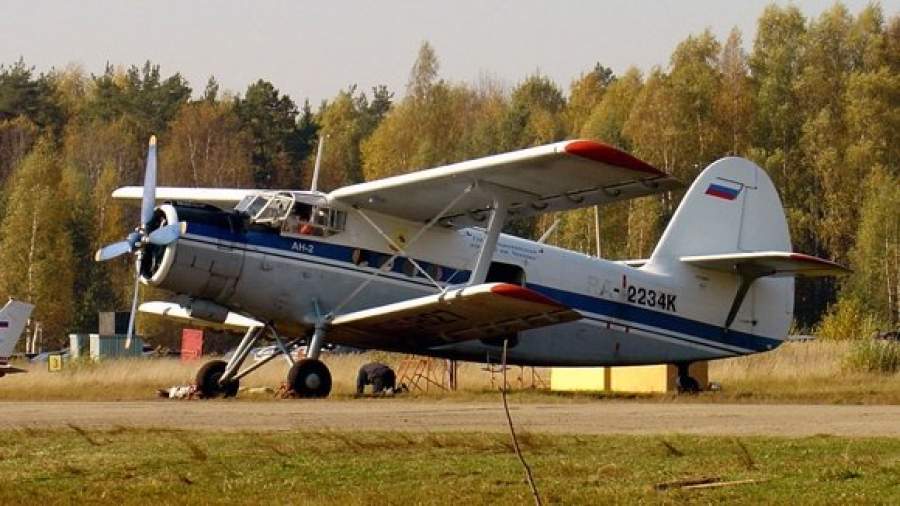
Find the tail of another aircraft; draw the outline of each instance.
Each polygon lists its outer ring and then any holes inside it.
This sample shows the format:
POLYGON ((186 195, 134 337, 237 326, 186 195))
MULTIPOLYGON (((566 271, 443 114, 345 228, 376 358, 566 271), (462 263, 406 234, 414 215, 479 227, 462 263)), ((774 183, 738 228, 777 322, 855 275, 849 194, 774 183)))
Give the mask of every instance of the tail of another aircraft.
POLYGON ((0 311, 0 362, 5 362, 13 353, 16 345, 26 326, 34 306, 11 298, 4 307, 0 311))

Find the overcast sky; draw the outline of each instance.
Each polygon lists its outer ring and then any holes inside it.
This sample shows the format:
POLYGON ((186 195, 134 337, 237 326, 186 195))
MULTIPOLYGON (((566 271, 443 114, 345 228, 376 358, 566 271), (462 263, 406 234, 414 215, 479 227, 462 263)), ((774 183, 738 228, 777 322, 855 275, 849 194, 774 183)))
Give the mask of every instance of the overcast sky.
MULTIPOLYGON (((257 1, 80 1, 0 0, 0 62, 11 63, 21 56, 40 71, 76 63, 90 73, 102 73, 105 64, 140 64, 148 59, 161 65, 164 76, 179 71, 199 94, 211 74, 216 76, 223 88, 241 92, 256 78, 268 79, 299 103, 307 97, 315 104, 354 82, 365 90, 382 83, 401 96, 420 42, 430 40, 441 62, 441 76, 454 81, 474 81, 485 74, 510 86, 539 69, 566 89, 573 78, 599 62, 620 73, 633 64, 645 70, 656 64, 665 65, 678 41, 709 26, 722 41, 734 25, 743 30, 745 47, 751 47, 756 20, 770 0, 699 0, 546 2, 530 1, 369 1, 365 2, 257 1)), ((795 0, 806 16, 817 16, 833 4, 831 0, 795 0)), ((886 17, 900 13, 900 0, 881 1, 886 17)), ((843 0, 854 15, 867 4, 868 0, 843 0)))

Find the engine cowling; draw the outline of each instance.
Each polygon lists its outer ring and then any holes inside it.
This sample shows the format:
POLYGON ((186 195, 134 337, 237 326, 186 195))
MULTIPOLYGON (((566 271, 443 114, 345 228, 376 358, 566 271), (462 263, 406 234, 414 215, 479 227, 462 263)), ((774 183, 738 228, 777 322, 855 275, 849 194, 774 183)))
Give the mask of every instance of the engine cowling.
POLYGON ((160 247, 151 247, 143 257, 140 265, 142 281, 146 284, 174 292, 221 303, 227 303, 233 293, 240 278, 243 262, 243 250, 228 246, 226 241, 215 239, 216 235, 235 235, 242 225, 232 213, 209 207, 167 205, 158 207, 151 227, 182 221, 187 223, 187 235, 168 245, 160 247), (205 234, 191 234, 192 229, 205 229, 205 234), (215 229, 221 234, 209 234, 215 229))

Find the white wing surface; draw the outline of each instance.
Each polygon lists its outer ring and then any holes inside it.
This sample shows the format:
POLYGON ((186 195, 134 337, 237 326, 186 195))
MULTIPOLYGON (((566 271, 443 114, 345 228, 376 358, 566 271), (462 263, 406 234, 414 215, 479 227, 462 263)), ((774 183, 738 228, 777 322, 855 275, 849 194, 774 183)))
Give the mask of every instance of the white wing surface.
POLYGON ((326 340, 338 344, 362 347, 432 346, 475 339, 487 339, 513 335, 517 332, 580 319, 581 314, 532 290, 516 285, 501 283, 489 283, 450 290, 443 294, 436 294, 360 311, 336 317, 329 328, 326 340))
MULTIPOLYGON (((156 199, 157 203, 169 201, 195 202, 209 204, 221 207, 226 206, 230 207, 235 205, 248 195, 257 193, 261 190, 247 189, 205 188, 175 187, 156 187, 156 199)), ((112 195, 114 199, 141 201, 143 193, 143 187, 137 186, 127 186, 116 189, 112 195)))
POLYGON ((426 222, 435 217, 449 204, 469 187, 474 187, 442 216, 446 224, 461 227, 481 224, 487 219, 496 195, 500 194, 508 204, 510 218, 585 207, 663 192, 682 186, 675 178, 624 152, 599 142, 583 140, 573 140, 481 158, 341 188, 327 195, 330 201, 419 222, 426 222))

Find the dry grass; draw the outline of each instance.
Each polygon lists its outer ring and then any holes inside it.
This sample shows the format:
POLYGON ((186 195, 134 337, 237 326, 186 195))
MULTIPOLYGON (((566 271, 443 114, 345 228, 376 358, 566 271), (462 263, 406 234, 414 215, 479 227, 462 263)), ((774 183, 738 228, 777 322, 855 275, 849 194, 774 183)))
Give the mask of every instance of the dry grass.
MULTIPOLYGON (((710 366, 709 379, 722 385, 722 390, 685 398, 673 395, 639 396, 646 400, 705 402, 800 402, 823 403, 900 403, 900 374, 852 373, 844 370, 845 357, 851 349, 848 342, 820 341, 785 344, 773 352, 713 362, 710 366)), ((146 359, 142 360, 112 360, 100 363, 68 364, 63 372, 49 373, 45 364, 27 366, 30 373, 11 375, 0 379, 0 399, 17 400, 140 400, 154 397, 157 389, 190 383, 202 362, 184 364, 174 359, 146 359)), ((500 380, 499 373, 493 377, 481 364, 461 363, 459 375, 459 390, 450 393, 431 386, 427 391, 413 391, 411 398, 461 400, 494 400, 500 380)), ((323 356, 333 375, 333 397, 353 396, 357 370, 363 363, 375 360, 385 362, 401 372, 402 355, 373 352, 362 354, 323 356)), ((510 368, 509 384, 519 392, 514 395, 516 401, 570 402, 598 398, 597 394, 563 394, 531 389, 530 369, 510 368)), ((285 379, 288 367, 282 359, 276 359, 242 381, 242 387, 261 387, 278 388, 285 379)), ((241 393, 243 399, 270 399, 271 393, 241 393)), ((549 370, 536 369, 540 379, 549 384, 549 370)), ((632 396, 613 394, 618 399, 632 396)))
MULTIPOLYGON (((67 362, 62 372, 49 372, 46 364, 15 364, 29 371, 25 374, 13 374, 0 379, 0 399, 15 400, 135 400, 153 398, 158 389, 193 383, 195 372, 205 361, 183 363, 177 359, 162 358, 158 359, 127 359, 96 362, 67 362)), ((373 352, 360 354, 324 355, 323 359, 329 367, 333 378, 333 395, 340 397, 354 395, 357 371, 364 363, 377 360, 392 366, 399 374, 401 363, 406 357, 402 355, 373 352)), ((461 363, 459 375, 460 392, 449 394, 432 385, 426 391, 414 391, 414 395, 437 396, 456 396, 462 393, 473 393, 491 390, 491 374, 479 364, 461 363)), ((289 365, 282 359, 275 359, 240 381, 242 388, 262 388, 277 389, 286 379, 289 365)), ((518 385, 519 368, 512 368, 509 374, 511 384, 518 385)), ((269 398, 271 393, 261 392, 241 397, 269 398)), ((549 376, 545 370, 542 376, 549 381, 549 376)))
POLYGON ((846 403, 900 403, 900 374, 887 374, 852 372, 847 370, 845 360, 851 349, 852 343, 848 341, 815 341, 786 343, 773 352, 717 361, 710 364, 709 374, 710 380, 720 383, 724 390, 715 397, 719 400, 732 400, 846 403))

